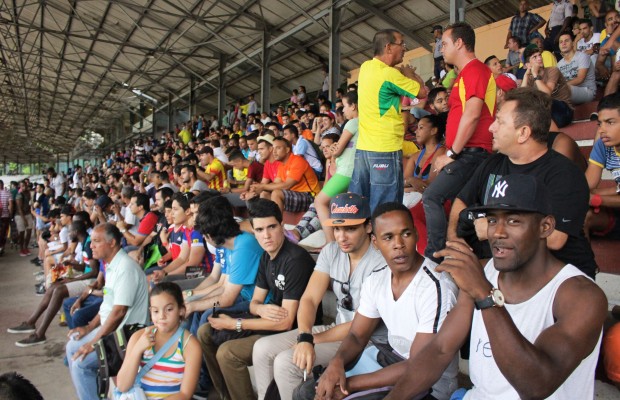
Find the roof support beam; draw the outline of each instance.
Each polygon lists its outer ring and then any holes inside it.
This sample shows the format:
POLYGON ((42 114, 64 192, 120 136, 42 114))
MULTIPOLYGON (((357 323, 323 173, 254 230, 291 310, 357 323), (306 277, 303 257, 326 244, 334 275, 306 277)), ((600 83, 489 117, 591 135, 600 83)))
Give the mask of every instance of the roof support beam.
POLYGON ((268 45, 270 38, 269 32, 266 29, 263 34, 262 47, 262 55, 261 78, 261 111, 268 113, 270 108, 270 100, 271 76, 269 67, 271 58, 271 49, 268 45))
POLYGON ((465 21, 465 0, 450 0, 450 23, 461 22, 465 21))
POLYGON ((218 98, 217 102, 218 108, 218 118, 222 118, 221 117, 226 108, 226 74, 224 71, 226 64, 226 57, 222 54, 220 57, 219 66, 220 74, 219 78, 218 91, 218 98))
POLYGON ((330 8, 329 21, 330 27, 329 50, 329 99, 336 99, 336 90, 340 85, 340 59, 341 55, 340 48, 340 25, 342 13, 341 9, 335 8, 335 2, 333 1, 330 8))

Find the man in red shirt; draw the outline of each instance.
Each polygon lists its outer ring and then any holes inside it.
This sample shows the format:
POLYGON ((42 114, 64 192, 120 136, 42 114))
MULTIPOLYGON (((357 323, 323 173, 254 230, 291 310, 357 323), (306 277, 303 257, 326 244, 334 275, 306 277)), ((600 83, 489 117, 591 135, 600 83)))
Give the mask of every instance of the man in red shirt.
POLYGON ((315 195, 320 191, 318 180, 316 174, 305 159, 301 156, 294 155, 289 141, 281 137, 273 138, 273 151, 275 158, 282 163, 278 169, 277 177, 272 183, 252 185, 252 190, 258 193, 262 191, 270 194, 270 199, 276 203, 282 211, 297 212, 307 210, 314 200, 315 195))
MULTIPOLYGON (((273 144, 274 136, 270 134, 266 134, 262 136, 258 136, 257 141, 257 151, 261 161, 263 164, 263 169, 262 178, 259 183, 262 184, 267 184, 275 181, 280 163, 275 157, 273 153, 273 144)), ((264 198, 269 198, 271 193, 265 192, 264 194, 260 191, 256 191, 253 185, 248 190, 240 194, 240 199, 246 201, 257 196, 260 196, 264 198)))
POLYGON ((456 23, 447 27, 442 36, 442 51, 445 62, 456 66, 460 72, 451 89, 449 100, 449 110, 446 131, 446 146, 448 150, 445 155, 438 156, 433 164, 439 174, 423 194, 423 204, 427 222, 428 242, 424 255, 438 262, 432 255, 445 247, 447 220, 444 209, 444 203, 454 198, 466 183, 473 172, 492 151, 492 135, 489 130, 494 118, 496 98, 496 85, 491 70, 475 57, 475 32, 467 23, 456 23))

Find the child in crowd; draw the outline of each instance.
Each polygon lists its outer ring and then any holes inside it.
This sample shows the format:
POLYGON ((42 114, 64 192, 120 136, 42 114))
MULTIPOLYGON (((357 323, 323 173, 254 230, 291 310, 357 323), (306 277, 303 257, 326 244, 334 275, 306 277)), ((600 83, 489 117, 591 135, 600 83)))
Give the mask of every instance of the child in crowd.
MULTIPOLYGON (((125 359, 117 377, 117 387, 120 392, 127 392, 133 385, 140 368, 146 364, 179 328, 185 314, 185 308, 181 290, 174 282, 164 282, 156 285, 152 290, 150 296, 150 310, 153 326, 147 327, 133 334, 129 341, 125 359)), ((172 346, 155 364, 144 376, 139 383, 148 399, 162 399, 176 394, 175 399, 191 399, 197 384, 202 354, 198 341, 185 329, 179 339, 178 344, 172 346)))

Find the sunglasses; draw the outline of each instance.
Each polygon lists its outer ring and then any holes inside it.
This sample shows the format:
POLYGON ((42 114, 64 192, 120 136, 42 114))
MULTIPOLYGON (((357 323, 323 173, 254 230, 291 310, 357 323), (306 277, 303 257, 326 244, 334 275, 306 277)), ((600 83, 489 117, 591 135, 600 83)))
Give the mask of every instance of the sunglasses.
POLYGON ((346 296, 342 298, 338 303, 338 305, 348 311, 354 311, 353 306, 353 301, 352 296, 350 292, 350 282, 342 282, 334 279, 334 281, 335 281, 341 285, 341 293, 346 296))

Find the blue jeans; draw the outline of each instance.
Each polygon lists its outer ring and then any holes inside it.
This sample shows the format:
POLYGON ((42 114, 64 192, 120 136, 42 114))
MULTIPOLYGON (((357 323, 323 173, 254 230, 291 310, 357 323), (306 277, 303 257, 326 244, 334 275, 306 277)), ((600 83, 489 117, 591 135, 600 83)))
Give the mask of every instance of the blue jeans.
POLYGON ((378 205, 388 202, 397 202, 402 203, 404 192, 404 184, 402 160, 402 151, 388 152, 376 152, 360 150, 356 150, 353 174, 349 186, 349 192, 353 192, 365 196, 369 201, 370 209, 372 214, 378 205))
MULTIPOLYGON (((194 312, 188 319, 191 323, 190 327, 186 327, 196 338, 199 327, 207 323, 208 323, 208 317, 212 315, 213 311, 213 306, 203 312, 194 312)), ((228 307, 217 307, 214 309, 225 313, 228 312, 240 312, 249 311, 249 307, 250 301, 243 300, 239 295, 232 306, 228 307)), ((212 382, 208 372, 208 369, 203 357, 201 363, 201 367, 199 379, 199 386, 202 390, 206 390, 212 386, 212 382)))
POLYGON ((98 400, 97 385, 98 362, 96 352, 92 351, 82 359, 72 360, 73 356, 81 346, 90 342, 97 334, 100 328, 95 329, 81 339, 77 340, 70 339, 66 346, 66 354, 71 377, 79 399, 82 400, 98 400))
POLYGON ((65 314, 68 327, 71 329, 87 325, 96 316, 103 301, 103 297, 99 297, 90 295, 82 302, 81 308, 76 311, 73 315, 70 314, 70 310, 74 303, 75 303, 79 296, 67 298, 63 303, 63 310, 65 314))
POLYGON ((460 155, 458 159, 446 165, 432 183, 425 191, 423 195, 423 206, 426 220, 428 241, 425 252, 425 256, 437 262, 441 261, 433 257, 434 252, 441 250, 445 247, 447 224, 447 220, 444 208, 444 203, 448 200, 454 199, 459 192, 463 188, 478 166, 490 155, 486 152, 471 153, 465 152, 460 155))

